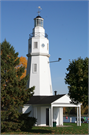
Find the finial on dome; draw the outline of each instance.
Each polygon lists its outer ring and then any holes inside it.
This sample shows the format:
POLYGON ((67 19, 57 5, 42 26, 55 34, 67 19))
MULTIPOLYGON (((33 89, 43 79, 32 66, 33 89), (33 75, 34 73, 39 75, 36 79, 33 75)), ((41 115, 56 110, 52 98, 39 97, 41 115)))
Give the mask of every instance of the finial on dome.
POLYGON ((39 11, 43 9, 39 6, 38 7, 38 17, 41 11, 39 11))

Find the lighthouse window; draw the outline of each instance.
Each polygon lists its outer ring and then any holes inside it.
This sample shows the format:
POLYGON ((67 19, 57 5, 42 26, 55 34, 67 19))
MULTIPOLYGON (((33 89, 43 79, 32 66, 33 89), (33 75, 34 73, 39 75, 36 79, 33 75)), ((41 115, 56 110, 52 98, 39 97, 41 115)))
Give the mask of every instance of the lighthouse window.
POLYGON ((39 26, 39 19, 37 19, 37 26, 39 26))
POLYGON ((33 73, 36 73, 37 71, 37 64, 33 64, 33 73))
POLYGON ((34 49, 37 48, 37 42, 34 42, 34 49))
POLYGON ((39 26, 41 26, 41 20, 39 20, 39 26))
POLYGON ((37 26, 39 26, 43 27, 43 20, 39 19, 37 19, 37 26))
POLYGON ((43 21, 41 19, 41 27, 43 27, 43 21))

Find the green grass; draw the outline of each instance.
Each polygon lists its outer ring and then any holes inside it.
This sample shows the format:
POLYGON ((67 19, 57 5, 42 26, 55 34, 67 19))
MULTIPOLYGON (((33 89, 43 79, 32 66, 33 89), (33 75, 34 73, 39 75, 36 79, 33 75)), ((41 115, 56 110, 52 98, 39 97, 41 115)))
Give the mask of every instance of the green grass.
POLYGON ((4 132, 1 134, 88 134, 88 124, 86 123, 82 123, 81 126, 77 126, 77 124, 75 123, 64 123, 64 125, 68 125, 66 126, 71 125, 71 127, 34 127, 29 131, 14 132, 6 132, 8 133, 4 132))

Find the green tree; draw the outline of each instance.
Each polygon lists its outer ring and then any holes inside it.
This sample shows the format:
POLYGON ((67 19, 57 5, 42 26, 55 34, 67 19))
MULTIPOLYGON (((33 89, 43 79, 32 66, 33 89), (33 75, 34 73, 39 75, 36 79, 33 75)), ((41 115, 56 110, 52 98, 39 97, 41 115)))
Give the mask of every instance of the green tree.
MULTIPOLYGON (((20 78, 24 72, 25 68, 25 67, 22 66, 19 68, 16 67, 18 66, 20 61, 19 62, 18 53, 15 53, 13 46, 12 46, 5 40, 1 45, 1 129, 2 131, 13 130, 18 130, 22 129, 22 128, 26 122, 26 118, 28 118, 28 113, 27 115, 25 114, 26 117, 24 119, 20 119, 22 118, 24 114, 23 114, 18 111, 21 108, 19 107, 23 107, 23 105, 27 103, 27 102, 33 94, 34 87, 30 88, 27 89, 26 86, 28 78, 28 76, 26 76, 23 78, 22 79, 20 78)), ((32 124, 35 125, 33 124, 37 121, 36 120, 34 117, 33 120, 32 124)), ((30 119, 29 117, 28 122, 28 124, 30 120, 30 123, 31 123, 32 118, 30 119)), ((29 129, 32 125, 30 124, 30 125, 29 129)))
POLYGON ((71 60, 67 69, 68 73, 66 73, 65 82, 65 83, 69 85, 68 87, 69 91, 68 94, 72 100, 72 102, 77 104, 78 103, 80 102, 83 103, 84 106, 88 105, 88 59, 87 57, 83 60, 81 57, 76 60, 72 60, 72 63, 71 60))
POLYGON ((75 107, 65 107, 64 111, 65 109, 65 112, 63 113, 69 115, 67 116, 72 115, 76 115, 76 113, 77 111, 75 107))
POLYGON ((69 117, 70 113, 70 111, 73 109, 70 107, 65 107, 65 115, 66 113, 69 117))

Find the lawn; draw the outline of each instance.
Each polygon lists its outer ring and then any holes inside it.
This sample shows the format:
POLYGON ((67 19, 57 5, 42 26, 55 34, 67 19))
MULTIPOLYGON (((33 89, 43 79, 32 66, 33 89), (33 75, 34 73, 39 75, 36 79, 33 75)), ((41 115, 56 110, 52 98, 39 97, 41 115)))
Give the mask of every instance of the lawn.
POLYGON ((72 127, 33 127, 30 131, 13 132, 6 132, 8 133, 4 132, 1 134, 10 134, 8 135, 13 134, 88 134, 88 124, 86 123, 82 123, 81 126, 77 126, 77 124, 75 123, 64 123, 64 125, 65 125, 69 126, 68 125, 72 127))

